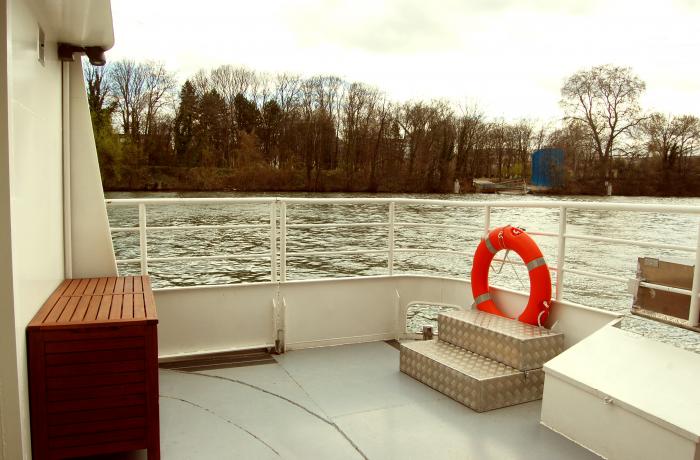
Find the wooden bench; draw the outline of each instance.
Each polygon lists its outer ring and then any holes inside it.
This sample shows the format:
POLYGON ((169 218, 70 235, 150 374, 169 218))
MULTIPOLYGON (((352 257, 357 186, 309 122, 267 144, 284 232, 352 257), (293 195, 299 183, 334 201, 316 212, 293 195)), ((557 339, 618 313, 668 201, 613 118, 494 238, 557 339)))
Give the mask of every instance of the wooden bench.
POLYGON ((127 451, 148 448, 148 459, 160 459, 159 434, 157 332, 157 312, 149 278, 145 276, 64 280, 27 326, 28 360, 33 459, 56 459, 127 451))

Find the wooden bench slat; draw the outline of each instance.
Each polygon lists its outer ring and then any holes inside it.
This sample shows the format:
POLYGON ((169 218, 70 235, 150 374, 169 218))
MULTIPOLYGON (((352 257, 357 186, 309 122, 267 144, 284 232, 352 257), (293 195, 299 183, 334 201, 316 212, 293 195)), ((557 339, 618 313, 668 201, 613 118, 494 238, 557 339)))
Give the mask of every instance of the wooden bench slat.
POLYGON ((66 289, 63 295, 67 296, 71 296, 77 288, 79 285, 81 280, 79 279, 71 279, 69 285, 66 289))
POLYGON ((87 376, 97 374, 109 374, 143 370, 145 366, 143 360, 125 361, 114 363, 95 363, 71 365, 46 367, 46 374, 48 377, 69 376, 87 376))
POLYGON ((94 297, 85 296, 80 298, 79 302, 74 312, 69 321, 75 322, 79 322, 83 321, 91 300, 94 297))
POLYGON ((97 312, 96 320, 105 320, 109 318, 110 310, 112 302, 112 295, 104 295, 101 299, 98 314, 97 312))
POLYGON ((58 300, 63 294, 69 285, 71 280, 64 280, 57 288, 42 306, 34 318, 30 323, 29 326, 39 325, 42 324, 58 300))
POLYGON ((125 276, 124 287, 124 293, 133 293, 134 276, 128 276, 126 278, 125 276))
POLYGON ((124 293, 125 279, 124 277, 118 277, 116 280, 115 284, 114 293, 117 294, 122 294, 124 293))
POLYGON ((94 375, 87 379, 83 376, 71 376, 53 377, 47 378, 47 390, 70 388, 74 387, 78 388, 94 386, 103 386, 113 384, 121 384, 136 383, 145 381, 145 377, 142 372, 128 372, 126 373, 116 374, 94 375))
POLYGON ((84 434, 50 438, 49 446, 53 448, 62 447, 69 447, 99 444, 106 441, 119 441, 143 439, 147 431, 143 428, 123 430, 84 434))
POLYGON ((116 284, 116 278, 114 277, 109 277, 107 280, 106 287, 105 285, 104 292, 106 294, 110 294, 114 293, 114 289, 116 284))
POLYGON ((62 436, 85 433, 94 433, 115 430, 119 430, 144 427, 146 422, 145 417, 132 417, 119 419, 84 422, 66 425, 57 425, 49 428, 49 436, 62 436))
POLYGON ((145 276, 141 279, 143 280, 144 292, 145 307, 146 313, 146 318, 156 318, 156 308, 155 299, 152 290, 151 286, 150 277, 145 276))
POLYGON ((124 295, 122 307, 122 319, 134 318, 134 298, 135 294, 131 293, 124 295))
POLYGON ((45 360, 47 366, 58 366, 71 364, 122 361, 126 360, 128 361, 141 359, 145 359, 145 348, 135 348, 112 350, 91 351, 90 353, 67 353, 47 354, 45 360))
POLYGON ((145 416, 146 412, 146 407, 142 404, 132 405, 117 407, 107 411, 101 409, 77 411, 65 413, 49 414, 48 419, 48 424, 50 427, 84 422, 89 422, 107 420, 116 420, 124 418, 139 417, 145 416))
MULTIPOLYGON (((106 454, 136 450, 147 447, 145 440, 140 439, 132 440, 113 442, 102 443, 94 445, 88 445, 72 447, 58 448, 53 450, 49 459, 52 460, 62 460, 68 458, 82 457, 98 453, 102 453, 106 454)), ((160 458, 158 456, 153 458, 160 458)))
POLYGON ((135 348, 142 348, 145 341, 143 337, 135 337, 113 338, 109 340, 98 339, 94 340, 66 341, 56 342, 47 342, 45 346, 46 354, 83 352, 87 351, 96 352, 103 350, 114 350, 118 351, 122 349, 135 348))
POLYGON ((47 401, 51 402, 58 401, 80 400, 104 397, 111 398, 111 397, 140 394, 145 394, 146 388, 145 382, 138 382, 138 383, 104 386, 95 386, 80 388, 55 389, 47 391, 47 401))
POLYGON ((81 297, 70 297, 68 303, 59 317, 56 321, 58 323, 65 322, 69 322, 75 311, 77 306, 80 301, 81 297))
POLYGON ((58 299, 58 300, 44 320, 44 323, 55 323, 58 319, 62 313, 65 307, 68 303, 71 297, 62 297, 58 299))
POLYGON ((122 314, 123 294, 115 294, 112 298, 112 302, 110 308, 109 319, 122 319, 122 314))
POLYGON ((146 317, 145 305, 143 293, 139 295, 135 295, 134 300, 134 318, 139 319, 145 319, 146 317))
POLYGON ((99 278, 97 284, 95 288, 94 294, 98 294, 101 295, 105 293, 105 290, 108 279, 105 277, 101 277, 103 278, 99 278))

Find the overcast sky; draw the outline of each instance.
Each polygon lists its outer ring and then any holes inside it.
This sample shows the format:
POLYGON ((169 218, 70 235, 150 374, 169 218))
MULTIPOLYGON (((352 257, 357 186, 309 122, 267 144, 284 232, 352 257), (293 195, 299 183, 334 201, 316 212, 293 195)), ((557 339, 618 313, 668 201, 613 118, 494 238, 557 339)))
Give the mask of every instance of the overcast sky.
POLYGON ((252 0, 238 1, 112 0, 116 44, 107 57, 112 61, 123 58, 160 60, 183 81, 201 68, 212 68, 222 64, 242 65, 261 71, 289 71, 305 75, 332 74, 377 86, 395 100, 447 98, 457 104, 478 104, 487 115, 509 119, 526 118, 544 121, 560 118, 559 91, 565 78, 580 69, 607 63, 629 66, 648 84, 642 103, 646 110, 700 115, 700 0, 389 0, 252 0))

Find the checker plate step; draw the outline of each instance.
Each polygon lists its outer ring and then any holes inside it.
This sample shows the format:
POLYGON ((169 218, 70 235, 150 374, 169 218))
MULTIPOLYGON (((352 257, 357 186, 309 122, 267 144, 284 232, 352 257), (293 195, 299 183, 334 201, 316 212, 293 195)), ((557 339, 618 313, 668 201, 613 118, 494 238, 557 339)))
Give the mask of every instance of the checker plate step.
POLYGON ((523 372, 440 340, 402 343, 400 351, 400 370, 453 399, 479 412, 510 406, 542 398, 544 375, 542 369, 523 372))
POLYGON ((457 346, 492 359, 522 371, 541 368, 545 362, 562 352, 564 348, 564 335, 550 330, 477 310, 464 310, 438 314, 439 339, 457 346))

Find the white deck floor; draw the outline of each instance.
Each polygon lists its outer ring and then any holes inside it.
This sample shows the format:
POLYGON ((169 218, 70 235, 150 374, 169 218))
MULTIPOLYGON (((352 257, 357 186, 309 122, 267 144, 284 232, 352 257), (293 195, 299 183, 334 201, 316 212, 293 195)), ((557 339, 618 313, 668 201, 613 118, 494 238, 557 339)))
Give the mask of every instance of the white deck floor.
MULTIPOLYGON (((479 414, 399 372, 399 351, 384 342, 371 343, 296 351, 277 357, 277 363, 190 373, 160 370, 160 397, 162 458, 168 460, 191 459, 273 459, 277 458, 322 459, 499 459, 594 459, 599 457, 539 425, 540 401, 479 414)), ((145 458, 145 452, 109 458, 145 458)))

